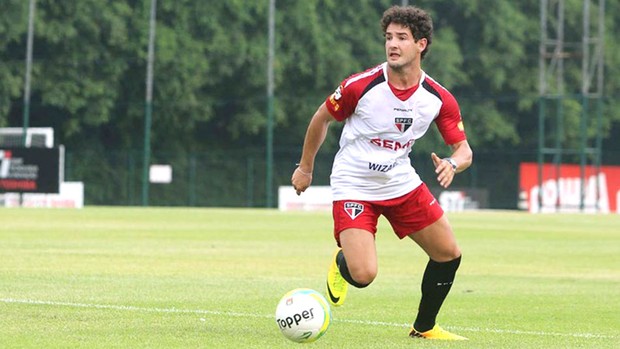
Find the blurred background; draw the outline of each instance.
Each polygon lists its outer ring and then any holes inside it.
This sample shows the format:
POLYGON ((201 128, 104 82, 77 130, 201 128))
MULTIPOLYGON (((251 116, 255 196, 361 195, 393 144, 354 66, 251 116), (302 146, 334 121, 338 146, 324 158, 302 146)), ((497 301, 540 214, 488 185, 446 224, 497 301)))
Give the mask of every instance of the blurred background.
MULTIPOLYGON (((540 165, 529 176, 541 174, 543 165, 551 165, 561 177, 563 164, 579 166, 582 192, 588 171, 620 166, 620 42, 620 1, 561 0, 472 0, 468 1, 308 0, 209 1, 187 0, 0 0, 0 128, 52 128, 55 146, 64 145, 64 180, 84 182, 83 197, 85 205, 127 205, 228 207, 277 207, 279 186, 290 185, 290 177, 300 156, 305 129, 315 110, 345 77, 385 61, 384 46, 379 20, 388 6, 408 4, 422 7, 433 15, 435 30, 430 52, 423 62, 423 69, 454 94, 459 102, 469 140, 474 152, 474 165, 456 178, 451 190, 461 190, 478 208, 524 209, 523 163, 540 165), (164 180, 151 179, 151 165, 162 165, 164 180)), ((448 157, 449 151, 434 126, 413 148, 411 162, 436 194, 430 151, 448 157)), ((341 125, 333 124, 315 164, 314 186, 328 185, 333 156, 336 152, 341 125)))

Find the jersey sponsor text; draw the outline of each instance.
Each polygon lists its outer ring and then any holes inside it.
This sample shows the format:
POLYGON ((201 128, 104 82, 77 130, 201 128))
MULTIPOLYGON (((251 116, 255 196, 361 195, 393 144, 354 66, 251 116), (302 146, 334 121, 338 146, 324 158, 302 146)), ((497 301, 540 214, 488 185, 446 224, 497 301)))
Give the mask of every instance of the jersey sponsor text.
POLYGON ((380 147, 390 149, 394 151, 397 151, 401 149, 405 149, 411 147, 415 141, 412 139, 404 143, 401 143, 397 141, 377 138, 374 138, 369 141, 373 144, 380 147))
POLYGON ((389 171, 395 167, 396 163, 388 164, 378 164, 370 162, 368 164, 369 171, 370 170, 381 172, 385 172, 384 173, 389 171))

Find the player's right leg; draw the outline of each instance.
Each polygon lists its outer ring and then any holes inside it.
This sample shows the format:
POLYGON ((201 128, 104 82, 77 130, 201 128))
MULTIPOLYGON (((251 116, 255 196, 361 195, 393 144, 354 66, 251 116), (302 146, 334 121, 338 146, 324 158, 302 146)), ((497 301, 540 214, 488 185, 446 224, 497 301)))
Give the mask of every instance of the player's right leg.
POLYGON ((338 248, 333 255, 331 263, 328 272, 326 285, 327 289, 328 301, 334 306, 339 306, 343 304, 346 298, 348 290, 348 283, 342 276, 340 269, 341 260, 343 259, 342 249, 338 248))
POLYGON ((337 306, 342 305, 346 296, 349 284, 359 288, 365 287, 373 281, 377 273, 377 260, 374 236, 380 211, 372 203, 360 201, 335 201, 333 204, 334 236, 340 248, 335 253, 328 273, 327 288, 328 298, 331 304, 337 306))
POLYGON ((346 229, 339 234, 339 241, 342 248, 337 249, 334 255, 328 272, 327 285, 328 298, 331 304, 335 306, 339 306, 343 304, 347 294, 349 284, 359 288, 363 288, 369 285, 375 278, 378 270, 375 243, 373 234, 365 230, 364 229, 346 229))
POLYGON ((374 235, 367 230, 353 228, 344 230, 340 234, 339 239, 343 254, 343 257, 340 262, 340 272, 348 283, 358 288, 364 288, 374 281, 378 271, 377 255, 374 235))

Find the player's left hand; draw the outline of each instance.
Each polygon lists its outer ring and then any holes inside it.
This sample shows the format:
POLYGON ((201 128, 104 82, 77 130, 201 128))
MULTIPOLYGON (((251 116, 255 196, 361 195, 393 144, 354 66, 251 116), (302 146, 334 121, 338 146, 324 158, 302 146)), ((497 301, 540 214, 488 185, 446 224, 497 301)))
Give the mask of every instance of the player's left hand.
POLYGON ((438 174, 437 179, 438 183, 444 188, 447 188, 452 182, 456 173, 452 166, 448 161, 444 161, 443 159, 439 157, 433 152, 431 155, 435 168, 435 173, 438 174))

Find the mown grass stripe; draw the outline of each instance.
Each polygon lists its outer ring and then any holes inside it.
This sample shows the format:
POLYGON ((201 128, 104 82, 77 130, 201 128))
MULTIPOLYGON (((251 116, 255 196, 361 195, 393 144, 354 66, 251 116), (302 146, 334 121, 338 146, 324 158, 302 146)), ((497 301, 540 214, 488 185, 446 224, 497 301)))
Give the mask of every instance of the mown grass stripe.
MULTIPOLYGON (((235 317, 272 318, 275 316, 271 315, 245 313, 224 311, 183 309, 173 308, 142 307, 123 305, 111 305, 50 301, 27 299, 1 298, 0 302, 10 304, 46 305, 98 309, 107 309, 123 311, 133 311, 163 313, 195 314, 210 315, 217 315, 235 317)), ((488 332, 506 334, 522 335, 547 336, 611 339, 618 338, 618 336, 587 333, 569 333, 534 331, 512 330, 472 327, 461 327, 451 326, 446 328, 454 330, 472 332, 488 332)), ((408 327, 411 325, 407 324, 376 321, 345 319, 333 319, 334 322, 339 322, 375 326, 402 327, 408 327)))

